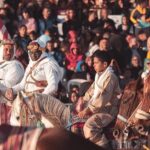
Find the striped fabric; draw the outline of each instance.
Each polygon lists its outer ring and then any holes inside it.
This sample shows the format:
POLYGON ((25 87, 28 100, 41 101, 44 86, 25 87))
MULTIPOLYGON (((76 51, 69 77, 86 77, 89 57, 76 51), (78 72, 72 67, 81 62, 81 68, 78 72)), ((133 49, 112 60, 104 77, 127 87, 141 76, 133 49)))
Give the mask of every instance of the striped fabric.
POLYGON ((4 40, 11 39, 10 36, 10 35, 7 30, 5 25, 4 25, 2 20, 0 18, 0 40, 4 40))
POLYGON ((0 103, 0 125, 3 124, 9 124, 10 120, 11 110, 11 106, 8 106, 4 103, 0 103))
POLYGON ((37 146, 37 143, 41 134, 43 130, 42 128, 36 128, 18 127, 14 127, 7 125, 1 125, 0 128, 0 150, 36 150, 37 146))

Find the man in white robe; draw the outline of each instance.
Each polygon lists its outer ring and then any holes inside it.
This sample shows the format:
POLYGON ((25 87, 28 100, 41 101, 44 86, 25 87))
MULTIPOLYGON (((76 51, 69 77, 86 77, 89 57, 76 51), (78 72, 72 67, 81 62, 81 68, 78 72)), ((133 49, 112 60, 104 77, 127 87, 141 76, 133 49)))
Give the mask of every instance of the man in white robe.
POLYGON ((26 93, 28 94, 38 92, 36 93, 50 94, 54 96, 57 92, 59 83, 62 78, 62 71, 58 64, 57 63, 52 57, 48 57, 47 53, 44 52, 44 48, 43 48, 39 45, 37 41, 33 41, 35 42, 31 42, 28 47, 28 51, 30 59, 30 61, 26 69, 24 77, 20 83, 7 90, 6 94, 5 94, 7 98, 13 99, 14 95, 18 92, 22 90, 26 93))
POLYGON ((5 97, 4 95, 7 88, 11 88, 21 81, 23 77, 24 73, 24 69, 22 65, 19 61, 15 60, 14 59, 14 45, 13 41, 9 40, 5 40, 1 42, 0 51, 0 89, 1 93, 0 96, 1 102, 5 102, 5 97))

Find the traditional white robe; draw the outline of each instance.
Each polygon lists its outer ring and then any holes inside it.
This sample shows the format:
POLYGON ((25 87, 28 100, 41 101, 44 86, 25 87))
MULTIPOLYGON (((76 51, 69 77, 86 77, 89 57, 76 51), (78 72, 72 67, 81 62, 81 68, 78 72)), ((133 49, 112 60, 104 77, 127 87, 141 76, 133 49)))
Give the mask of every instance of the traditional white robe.
MULTIPOLYGON (((105 71, 100 74, 97 73, 95 77, 95 81, 94 82, 85 94, 84 98, 83 96, 84 101, 86 101, 88 102, 88 106, 93 113, 103 112, 112 114, 112 115, 116 114, 114 112, 115 110, 112 108, 116 108, 117 107, 118 103, 118 99, 117 96, 120 92, 119 83, 117 78, 110 67, 108 67, 105 71)), ((117 113, 117 109, 116 109, 116 113, 117 113)))
POLYGON ((23 77, 24 73, 24 69, 21 63, 16 60, 9 60, 11 61, 6 61, 0 64, 0 89, 3 94, 5 92, 6 88, 10 88, 12 87, 21 81, 23 77))
POLYGON ((30 70, 38 60, 36 61, 34 61, 30 60, 29 64, 26 69, 26 71, 24 77, 21 82, 17 85, 13 87, 14 94, 21 90, 24 90, 26 92, 33 92, 44 89, 43 90, 42 94, 53 94, 57 92, 58 86, 59 81, 62 79, 62 74, 63 74, 61 69, 57 63, 52 57, 50 59, 46 53, 43 53, 39 59, 43 59, 38 63, 38 64, 33 70, 31 74, 29 76, 28 74, 30 70), (43 80, 47 81, 48 85, 45 87, 39 87, 32 83, 36 81, 33 80, 33 78, 37 80, 38 81, 43 81, 43 80), (43 57, 47 57, 45 58, 43 57))

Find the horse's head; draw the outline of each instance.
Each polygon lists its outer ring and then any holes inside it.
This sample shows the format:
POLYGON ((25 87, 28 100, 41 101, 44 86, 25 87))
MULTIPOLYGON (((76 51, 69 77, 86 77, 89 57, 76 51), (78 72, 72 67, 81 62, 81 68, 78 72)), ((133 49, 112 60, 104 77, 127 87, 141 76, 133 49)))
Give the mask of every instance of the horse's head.
POLYGON ((53 126, 46 118, 45 119, 41 113, 37 112, 34 106, 35 94, 30 94, 30 95, 23 92, 19 92, 13 103, 12 110, 11 118, 10 121, 11 125, 24 126, 39 126, 44 125, 46 127, 53 127, 53 126))
POLYGON ((118 128, 122 130, 125 126, 127 122, 128 119, 130 118, 134 111, 135 110, 142 99, 143 95, 143 82, 140 77, 138 80, 134 81, 134 80, 129 82, 126 86, 123 92, 123 94, 120 101, 121 101, 120 107, 119 109, 119 113, 117 117, 116 126, 118 128))
POLYGON ((143 96, 141 107, 141 110, 146 111, 144 112, 150 113, 150 83, 149 85, 150 81, 150 74, 149 74, 144 81, 143 96))
POLYGON ((150 81, 150 75, 148 75, 144 81, 143 95, 143 99, 142 99, 140 108, 138 109, 135 115, 136 118, 142 120, 150 120, 150 83, 149 85, 150 81))
POLYGON ((21 93, 19 91, 17 95, 17 96, 14 100, 12 105, 12 109, 10 121, 10 124, 16 126, 20 126, 21 124, 20 119, 21 105, 23 101, 23 97, 21 93))
POLYGON ((12 107, 11 119, 10 120, 11 125, 24 126, 30 126, 33 121, 36 117, 34 110, 33 111, 31 102, 34 96, 32 93, 32 95, 28 95, 21 91, 22 92, 18 92, 17 96, 14 100, 12 107))

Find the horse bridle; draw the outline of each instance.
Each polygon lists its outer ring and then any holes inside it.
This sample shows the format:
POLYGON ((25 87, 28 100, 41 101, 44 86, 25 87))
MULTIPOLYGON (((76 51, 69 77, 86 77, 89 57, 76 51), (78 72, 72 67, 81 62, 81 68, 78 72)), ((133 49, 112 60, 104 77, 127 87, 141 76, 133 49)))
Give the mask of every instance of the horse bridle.
POLYGON ((41 115, 34 113, 36 112, 35 109, 34 105, 30 104, 33 103, 29 101, 31 101, 29 97, 30 96, 24 96, 23 92, 21 92, 21 93, 23 97, 23 103, 26 104, 27 108, 29 109, 30 113, 29 119, 38 118, 36 119, 40 121, 41 115))

